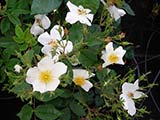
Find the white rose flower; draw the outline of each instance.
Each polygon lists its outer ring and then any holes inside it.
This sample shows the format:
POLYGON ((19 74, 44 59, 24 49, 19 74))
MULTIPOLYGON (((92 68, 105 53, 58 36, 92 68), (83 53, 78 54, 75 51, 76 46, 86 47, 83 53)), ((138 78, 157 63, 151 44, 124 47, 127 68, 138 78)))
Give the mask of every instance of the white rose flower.
POLYGON ((123 100, 123 104, 124 104, 123 108, 128 111, 128 113, 132 116, 136 113, 136 109, 135 104, 133 99, 137 99, 141 97, 143 94, 144 96, 144 93, 136 90, 140 89, 139 88, 138 81, 137 79, 134 83, 135 84, 125 82, 122 86, 122 94, 120 95, 120 99, 123 100))
POLYGON ((113 17, 115 20, 116 21, 121 17, 125 15, 127 13, 122 9, 118 8, 114 5, 110 5, 109 8, 107 4, 104 0, 100 0, 106 7, 107 5, 107 8, 112 18, 113 17))
POLYGON ((60 62, 54 63, 53 59, 50 59, 52 58, 46 56, 42 59, 41 60, 36 67, 35 67, 28 69, 27 73, 26 82, 32 85, 33 87, 33 91, 40 91, 38 92, 43 93, 49 91, 55 91, 58 86, 60 83, 59 77, 63 74, 65 74, 67 70, 67 66, 64 63, 60 62))
POLYGON ((104 61, 103 65, 102 66, 103 68, 109 65, 114 64, 120 64, 124 65, 123 59, 122 59, 126 52, 126 50, 124 50, 121 46, 117 48, 114 50, 113 47, 113 43, 111 42, 107 44, 104 51, 102 51, 102 54, 101 59, 105 60, 104 61))
POLYGON ((32 26, 30 30, 31 34, 33 34, 35 36, 42 34, 44 31, 44 29, 48 29, 49 28, 51 23, 49 19, 46 15, 41 15, 39 14, 34 16, 35 18, 34 24, 32 26))
POLYGON ((42 50, 41 48, 42 53, 43 53, 48 56, 51 57, 52 57, 52 52, 55 51, 56 53, 54 57, 56 57, 56 58, 62 53, 66 54, 72 51, 73 49, 73 45, 71 41, 63 40, 62 41, 63 34, 64 36, 64 31, 63 27, 59 26, 60 25, 56 25, 51 29, 50 34, 48 32, 42 33, 38 38, 38 40, 43 46, 42 50))
POLYGON ((108 8, 108 10, 111 15, 111 18, 112 16, 115 20, 116 21, 121 17, 125 15, 127 13, 122 9, 117 8, 115 5, 110 5, 108 8))
POLYGON ((89 91, 89 89, 93 87, 93 84, 88 80, 86 79, 88 79, 93 76, 94 76, 93 72, 92 74, 89 74, 89 72, 83 69, 73 69, 73 81, 74 83, 82 88, 87 92, 89 91))
POLYGON ((79 21, 80 23, 85 24, 89 26, 91 26, 91 23, 93 19, 93 14, 90 14, 91 10, 89 9, 82 8, 84 7, 80 5, 79 7, 78 7, 70 2, 69 0, 67 3, 68 9, 69 7, 70 12, 68 12, 65 19, 68 23, 73 24, 79 21))

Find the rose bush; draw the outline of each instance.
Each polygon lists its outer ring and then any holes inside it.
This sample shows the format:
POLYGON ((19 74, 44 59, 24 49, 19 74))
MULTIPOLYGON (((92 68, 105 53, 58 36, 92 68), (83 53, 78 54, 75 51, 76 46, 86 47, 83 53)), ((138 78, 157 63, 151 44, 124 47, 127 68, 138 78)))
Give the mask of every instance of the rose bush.
POLYGON ((0 25, 1 29, 0 49, 1 55, 0 61, 1 71, 1 82, 4 86, 3 89, 13 93, 17 96, 21 98, 22 102, 26 103, 17 115, 22 120, 38 119, 45 120, 74 120, 78 119, 85 120, 119 120, 126 119, 128 120, 134 118, 143 117, 143 114, 147 113, 145 106, 138 106, 146 96, 145 91, 153 85, 149 84, 142 86, 138 83, 142 81, 146 82, 146 73, 140 76, 136 76, 136 66, 129 64, 133 61, 134 53, 133 44, 125 40, 125 35, 121 30, 120 24, 121 18, 126 14, 135 15, 134 11, 131 8, 124 0, 60 0, 7 0, 5 5, 1 7, 0 15, 2 16, 0 25))

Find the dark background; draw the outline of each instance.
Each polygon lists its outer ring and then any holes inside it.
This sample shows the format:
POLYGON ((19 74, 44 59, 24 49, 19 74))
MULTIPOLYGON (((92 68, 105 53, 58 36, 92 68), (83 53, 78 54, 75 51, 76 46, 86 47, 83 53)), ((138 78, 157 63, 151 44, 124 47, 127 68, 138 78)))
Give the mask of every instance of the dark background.
MULTIPOLYGON (((127 41, 131 41, 134 45, 135 49, 135 60, 137 63, 138 68, 139 72, 138 74, 143 74, 150 71, 152 73, 148 75, 148 79, 149 83, 160 83, 160 75, 159 77, 160 71, 160 9, 153 10, 153 8, 155 4, 159 4, 160 6, 160 0, 128 0, 129 3, 134 12, 135 12, 136 16, 131 16, 127 15, 122 18, 122 28, 125 33, 126 31, 126 37, 127 41)), ((144 105, 148 108, 146 109, 152 113, 139 120, 160 120, 160 107, 159 109, 160 103, 160 86, 156 86, 147 92, 148 98, 141 105, 136 107, 140 107, 144 105)))
MULTIPOLYGON (((160 65, 160 11, 152 11, 153 9, 153 5, 156 3, 160 3, 159 0, 128 0, 127 2, 129 3, 131 7, 135 12, 136 16, 125 15, 122 19, 122 31, 126 33, 126 37, 127 41, 134 43, 135 49, 135 60, 139 69, 139 73, 142 74, 151 71, 151 74, 148 75, 148 79, 150 83, 155 82, 155 83, 159 83, 160 79, 159 75, 160 65)), ((0 96, 0 115, 1 119, 6 120, 18 120, 18 116, 17 118, 16 115, 20 110, 23 104, 20 99, 17 99, 14 95, 9 93, 5 91, 1 91, 0 96)), ((147 115, 143 118, 140 120, 160 120, 160 112, 159 108, 160 104, 160 87, 156 86, 148 92, 148 98, 144 101, 142 105, 145 105, 147 108, 151 113, 150 115, 147 115)), ((3 87, 1 86, 0 86, 1 89, 3 87)))

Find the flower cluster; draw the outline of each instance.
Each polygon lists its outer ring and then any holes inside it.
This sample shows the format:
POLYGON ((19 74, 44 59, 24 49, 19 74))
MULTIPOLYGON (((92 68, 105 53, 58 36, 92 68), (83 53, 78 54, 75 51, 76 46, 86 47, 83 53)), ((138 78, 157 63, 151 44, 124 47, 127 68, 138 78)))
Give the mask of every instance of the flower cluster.
POLYGON ((128 13, 134 14, 125 1, 119 0, 92 0, 94 1, 82 0, 78 1, 74 0, 50 0, 38 0, 32 0, 31 11, 33 22, 27 17, 23 20, 32 23, 25 26, 16 25, 15 30, 15 36, 13 36, 14 43, 17 44, 12 48, 6 48, 3 53, 9 59, 7 62, 6 69, 7 77, 9 84, 5 86, 8 90, 14 93, 23 100, 29 101, 23 107, 18 115, 21 120, 30 120, 34 112, 35 118, 45 120, 58 119, 63 120, 80 119, 93 120, 91 119, 101 120, 105 119, 112 120, 114 115, 118 119, 130 119, 133 115, 138 116, 146 110, 143 108, 136 107, 136 105, 145 95, 142 91, 146 90, 138 86, 141 80, 139 75, 137 80, 134 69, 127 65, 133 57, 134 53, 132 50, 132 43, 125 40, 125 33, 118 30, 121 17, 128 13), (15 50, 15 54, 11 51, 15 50), (9 56, 7 52, 11 52, 9 56), (41 102, 36 102, 37 100, 41 102))

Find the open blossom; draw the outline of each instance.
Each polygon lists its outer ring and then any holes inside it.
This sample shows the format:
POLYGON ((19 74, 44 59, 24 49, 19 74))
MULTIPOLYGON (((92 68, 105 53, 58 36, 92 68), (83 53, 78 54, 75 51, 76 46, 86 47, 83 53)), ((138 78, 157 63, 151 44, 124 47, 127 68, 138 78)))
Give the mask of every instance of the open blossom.
POLYGON ((38 41, 43 45, 43 47, 41 51, 46 55, 50 57, 52 57, 54 56, 52 56, 52 52, 53 52, 57 53, 54 55, 57 55, 53 57, 55 57, 57 58, 61 53, 62 53, 66 54, 72 51, 73 47, 73 45, 71 41, 63 40, 62 39, 63 35, 64 37, 64 31, 63 27, 59 26, 60 25, 56 25, 51 29, 50 34, 47 32, 43 33, 38 37, 38 41))
POLYGON ((93 14, 90 14, 91 10, 89 9, 82 8, 84 7, 80 5, 79 7, 78 7, 70 2, 69 0, 67 3, 68 9, 69 7, 70 12, 67 13, 65 20, 71 24, 73 24, 79 21, 80 23, 85 24, 89 26, 91 26, 91 23, 93 19, 93 14))
POLYGON ((17 64, 14 66, 15 72, 20 73, 20 72, 22 68, 20 65, 17 64))
POLYGON ((89 91, 89 89, 93 87, 93 84, 88 80, 86 79, 88 79, 93 76, 94 76, 93 72, 92 74, 88 74, 90 73, 86 70, 82 69, 73 69, 73 82, 77 85, 81 87, 87 92, 89 91))
MULTIPOLYGON (((127 13, 122 9, 117 8, 114 4, 111 5, 108 6, 110 7, 107 7, 108 10, 111 15, 111 18, 112 16, 115 20, 116 21, 122 16, 123 16, 127 13)), ((107 3, 103 0, 99 0, 106 6, 107 6, 107 3)))
POLYGON ((124 65, 123 59, 122 59, 126 52, 126 50, 125 50, 120 46, 114 50, 113 45, 113 43, 111 42, 107 44, 104 51, 102 51, 102 54, 101 59, 105 60, 104 61, 103 65, 102 66, 103 68, 109 65, 114 64, 120 64, 124 65))
POLYGON ((43 93, 49 91, 55 91, 58 86, 60 83, 59 77, 63 74, 66 73, 67 69, 67 67, 64 63, 60 62, 54 63, 54 62, 51 58, 46 56, 42 59, 41 60, 36 67, 35 67, 28 69, 27 73, 26 82, 30 84, 32 84, 33 88, 33 91, 40 91, 38 92, 43 93))
POLYGON ((138 82, 140 81, 136 80, 134 83, 130 83, 126 82, 122 85, 122 94, 120 95, 120 99, 123 100, 123 108, 128 111, 128 115, 129 113, 132 117, 136 112, 136 109, 135 104, 133 99, 137 99, 141 97, 143 94, 144 96, 144 93, 136 90, 140 89, 139 88, 138 82))
POLYGON ((31 34, 34 34, 32 35, 36 36, 43 33, 44 31, 44 29, 48 29, 49 28, 51 23, 49 19, 46 15, 41 15, 39 14, 34 16, 35 18, 34 24, 32 26, 30 30, 31 34))
POLYGON ((108 10, 111 15, 111 18, 112 16, 115 20, 116 21, 122 16, 123 16, 127 13, 122 9, 117 8, 115 5, 110 5, 108 8, 108 10))

